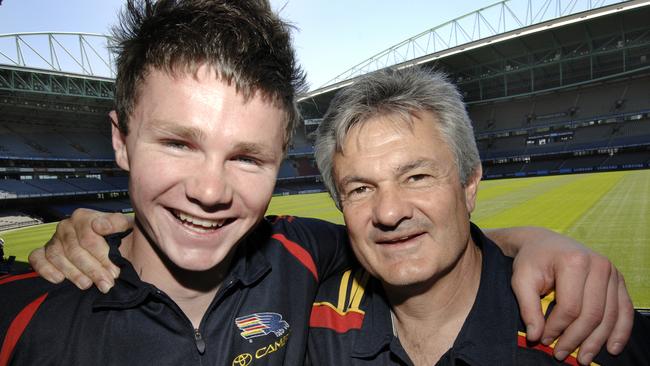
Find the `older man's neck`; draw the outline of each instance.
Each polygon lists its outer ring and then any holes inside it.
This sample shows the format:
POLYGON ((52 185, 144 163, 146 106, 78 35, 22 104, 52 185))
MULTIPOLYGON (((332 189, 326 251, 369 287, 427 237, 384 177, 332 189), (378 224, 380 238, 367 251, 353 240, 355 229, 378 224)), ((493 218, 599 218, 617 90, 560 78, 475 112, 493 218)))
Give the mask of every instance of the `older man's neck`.
POLYGON ((463 256, 452 270, 424 285, 408 288, 394 288, 384 285, 393 311, 393 323, 395 331, 402 345, 415 365, 434 365, 446 351, 451 348, 467 317, 475 301, 480 282, 481 268, 481 251, 471 241, 463 256))
POLYGON ((151 245, 139 230, 134 230, 130 235, 123 239, 123 243, 120 247, 120 251, 124 257, 130 261, 142 281, 150 283, 154 285, 168 296, 176 303, 191 322, 194 328, 198 329, 202 319, 220 287, 224 279, 230 264, 229 258, 210 270, 201 272, 187 271, 179 268, 168 260, 151 245))

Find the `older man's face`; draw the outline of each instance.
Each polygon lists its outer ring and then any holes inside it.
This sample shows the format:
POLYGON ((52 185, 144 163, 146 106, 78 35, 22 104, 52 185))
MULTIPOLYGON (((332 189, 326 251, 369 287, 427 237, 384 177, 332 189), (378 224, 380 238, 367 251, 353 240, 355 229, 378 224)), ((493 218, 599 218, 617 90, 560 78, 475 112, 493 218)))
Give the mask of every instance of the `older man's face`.
POLYGON ((475 196, 480 178, 480 171, 463 187, 460 181, 454 155, 438 130, 436 117, 429 113, 414 116, 412 126, 397 116, 385 116, 372 119, 362 125, 352 128, 343 145, 343 152, 334 157, 334 174, 342 202, 343 213, 353 248, 362 265, 373 275, 389 285, 400 286, 423 283, 432 280, 448 272, 459 260, 468 247, 469 237, 469 214, 474 208, 475 196))

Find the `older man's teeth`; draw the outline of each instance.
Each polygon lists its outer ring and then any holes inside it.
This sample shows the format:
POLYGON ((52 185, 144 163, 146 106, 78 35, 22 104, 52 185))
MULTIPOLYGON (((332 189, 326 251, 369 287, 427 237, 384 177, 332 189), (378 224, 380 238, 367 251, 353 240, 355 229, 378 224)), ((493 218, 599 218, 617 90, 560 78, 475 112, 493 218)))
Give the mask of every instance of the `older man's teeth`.
POLYGON ((179 211, 176 211, 177 216, 181 221, 189 223, 193 225, 209 229, 214 228, 218 228, 224 225, 225 220, 211 220, 198 218, 179 211))

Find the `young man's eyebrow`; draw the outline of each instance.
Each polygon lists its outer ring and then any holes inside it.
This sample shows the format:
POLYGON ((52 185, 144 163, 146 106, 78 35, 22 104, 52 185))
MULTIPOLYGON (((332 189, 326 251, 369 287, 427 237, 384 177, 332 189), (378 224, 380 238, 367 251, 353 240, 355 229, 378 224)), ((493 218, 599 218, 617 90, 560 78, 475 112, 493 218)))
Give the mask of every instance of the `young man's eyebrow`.
POLYGON ((204 139, 204 133, 199 129, 194 127, 181 125, 181 124, 170 121, 160 120, 153 120, 151 124, 153 128, 162 132, 176 136, 180 138, 186 139, 194 141, 200 141, 204 139))
POLYGON ((235 145, 235 151, 244 154, 248 154, 271 160, 274 159, 274 155, 269 146, 263 144, 251 142, 240 142, 235 145))

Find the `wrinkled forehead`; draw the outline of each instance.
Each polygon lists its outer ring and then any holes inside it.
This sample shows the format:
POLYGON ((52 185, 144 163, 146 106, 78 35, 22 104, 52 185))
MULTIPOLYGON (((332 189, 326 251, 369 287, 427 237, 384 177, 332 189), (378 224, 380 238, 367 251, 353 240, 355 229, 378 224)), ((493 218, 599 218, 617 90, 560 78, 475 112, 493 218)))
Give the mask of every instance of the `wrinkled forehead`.
POLYGON ((393 136, 400 136, 404 138, 412 137, 414 133, 416 123, 434 123, 434 128, 437 128, 437 117, 433 112, 423 111, 400 111, 382 112, 378 110, 373 113, 362 116, 355 121, 349 123, 345 129, 340 129, 341 133, 337 134, 336 153, 345 154, 344 147, 348 144, 353 143, 358 144, 371 137, 372 134, 383 133, 386 138, 393 136), (379 124, 383 125, 380 131, 375 127, 379 124))

